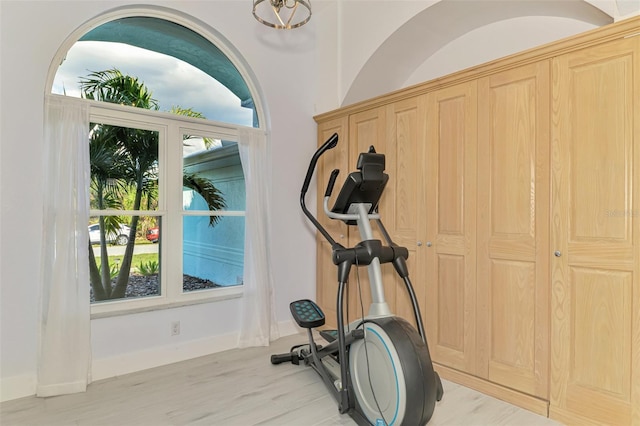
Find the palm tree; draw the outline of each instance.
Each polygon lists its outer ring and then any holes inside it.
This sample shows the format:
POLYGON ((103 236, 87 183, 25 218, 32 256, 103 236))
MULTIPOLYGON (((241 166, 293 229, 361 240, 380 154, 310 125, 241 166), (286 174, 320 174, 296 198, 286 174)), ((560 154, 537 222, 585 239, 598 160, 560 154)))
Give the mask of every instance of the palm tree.
MULTIPOLYGON (((101 210, 107 208, 121 208, 120 195, 124 188, 125 182, 122 178, 123 151, 116 146, 116 135, 112 126, 105 126, 92 123, 90 135, 90 154, 91 188, 92 200, 94 207, 101 210)), ((106 235, 112 234, 120 227, 119 218, 115 216, 99 216, 101 259, 105 259, 102 270, 98 268, 94 253, 89 243, 89 255, 90 279, 96 300, 103 300, 111 298, 111 285, 103 286, 102 283, 110 283, 110 272, 106 242, 106 235)))
MULTIPOLYGON (((139 210, 145 198, 148 205, 157 195, 158 132, 100 124, 92 124, 92 131, 90 137, 91 185, 92 193, 97 209, 112 208, 121 208, 122 194, 127 191, 135 191, 132 210, 139 210)), ((108 263, 106 235, 120 227, 121 219, 116 216, 100 217, 101 271, 98 267, 90 242, 89 244, 90 278, 95 300, 102 300, 123 298, 128 284, 134 249, 139 216, 131 216, 130 232, 120 268, 117 275, 115 285, 111 286, 110 267, 108 263)), ((124 75, 116 68, 92 73, 80 82, 81 89, 85 98, 99 101, 115 103, 153 110, 159 110, 157 102, 144 84, 135 77, 124 75)), ((199 193, 206 201, 210 210, 218 210, 226 206, 223 196, 210 180, 191 174, 184 174, 183 185, 199 193)), ((190 109, 174 107, 172 112, 187 116, 204 118, 201 114, 190 109)), ((210 216, 210 227, 217 222, 219 216, 210 216)))

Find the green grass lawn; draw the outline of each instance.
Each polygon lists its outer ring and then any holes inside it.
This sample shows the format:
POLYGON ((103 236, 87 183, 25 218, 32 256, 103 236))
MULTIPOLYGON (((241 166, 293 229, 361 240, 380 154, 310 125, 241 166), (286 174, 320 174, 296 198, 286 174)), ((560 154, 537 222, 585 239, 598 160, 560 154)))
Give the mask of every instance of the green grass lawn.
MULTIPOLYGON (((159 262, 159 255, 156 253, 144 253, 142 254, 135 254, 132 259, 132 273, 137 272, 139 269, 138 265, 142 264, 146 264, 152 261, 159 262)), ((108 256, 110 267, 121 264, 123 256, 121 255, 108 256)), ((97 258, 98 266, 100 266, 100 257, 97 258)))

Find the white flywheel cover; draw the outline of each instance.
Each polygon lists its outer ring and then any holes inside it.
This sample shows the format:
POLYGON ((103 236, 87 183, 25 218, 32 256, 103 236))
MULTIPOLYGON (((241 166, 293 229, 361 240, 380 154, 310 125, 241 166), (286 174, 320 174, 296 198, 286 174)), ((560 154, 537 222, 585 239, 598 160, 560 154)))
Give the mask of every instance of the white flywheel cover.
POLYGON ((363 413, 374 426, 396 426, 401 424, 405 414, 407 395, 406 383, 399 357, 393 344, 387 333, 377 324, 367 321, 364 325, 365 338, 354 342, 350 348, 350 370, 355 395, 363 413))

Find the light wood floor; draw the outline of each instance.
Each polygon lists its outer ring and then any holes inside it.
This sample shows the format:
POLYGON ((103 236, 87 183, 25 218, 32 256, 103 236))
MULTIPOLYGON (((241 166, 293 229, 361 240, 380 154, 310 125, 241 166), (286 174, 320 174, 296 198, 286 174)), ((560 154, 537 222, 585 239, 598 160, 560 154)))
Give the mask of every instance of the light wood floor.
MULTIPOLYGON (((46 398, 29 397, 0 403, 0 425, 5 426, 15 425, 26 426, 85 425, 98 426, 220 425, 229 426, 267 425, 281 426, 288 425, 356 425, 347 415, 341 416, 334 401, 315 372, 307 367, 286 364, 272 366, 269 360, 270 354, 288 351, 291 345, 304 342, 304 336, 288 336, 277 341, 268 348, 253 348, 229 351, 92 383, 86 393, 46 398)), ((437 405, 430 425, 527 425, 558 426, 553 421, 466 388, 444 381, 445 396, 437 405)))

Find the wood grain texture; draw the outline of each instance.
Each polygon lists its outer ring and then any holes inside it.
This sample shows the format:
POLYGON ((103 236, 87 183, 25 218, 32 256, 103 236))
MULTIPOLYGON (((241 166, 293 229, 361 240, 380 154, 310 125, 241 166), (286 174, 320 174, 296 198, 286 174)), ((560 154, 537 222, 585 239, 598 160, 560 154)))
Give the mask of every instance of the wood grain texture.
POLYGON ((640 115, 640 93, 637 83, 640 79, 640 37, 631 37, 557 57, 553 62, 552 169, 552 189, 553 246, 562 256, 554 258, 552 271, 551 362, 551 413, 559 419, 624 425, 640 423, 640 397, 638 381, 640 366, 640 313, 639 221, 640 175, 638 158, 640 115))
MULTIPOLYGON (((424 203, 425 196, 424 175, 422 171, 424 166, 426 106, 424 97, 415 97, 389 105, 386 109, 387 131, 385 143, 386 171, 389 175, 389 182, 385 191, 385 198, 381 204, 382 221, 395 243, 408 249, 409 257, 407 264, 417 299, 423 302, 425 295, 425 288, 422 282, 424 265, 422 265, 419 253, 424 248, 418 245, 421 238, 419 234, 419 223, 424 220, 424 212, 421 207, 424 203)), ((394 313, 410 322, 415 328, 416 324, 411 301, 403 281, 389 265, 388 269, 394 280, 394 313)))
POLYGON ((424 173, 427 177, 426 188, 426 202, 422 208, 426 217, 423 233, 432 246, 424 249, 426 298, 424 302, 426 326, 433 361, 473 374, 476 370, 476 236, 477 90, 476 82, 473 81, 427 94, 427 148, 424 173))
MULTIPOLYGON (((283 337, 268 347, 232 350, 98 382, 92 383, 85 393, 45 398, 28 397, 0 404, 0 423, 4 426, 115 426, 215 425, 236 426, 294 426, 305 425, 316 426, 357 425, 348 415, 339 415, 336 403, 328 393, 320 378, 311 368, 287 364, 272 366, 269 360, 270 354, 287 351, 290 346, 306 341, 303 335, 283 337)), ((445 397, 437 405, 430 425, 518 425, 559 426, 555 422, 504 402, 444 380, 445 397)))
MULTIPOLYGON (((516 404, 529 394, 536 400, 551 400, 551 415, 568 423, 614 423, 640 425, 640 214, 640 16, 593 31, 317 116, 318 123, 340 116, 350 117, 349 135, 379 141, 386 130, 386 140, 403 141, 420 140, 420 126, 426 126, 424 148, 417 179, 416 215, 411 211, 410 193, 392 194, 403 199, 382 201, 395 208, 401 207, 407 214, 394 217, 396 230, 411 241, 413 221, 417 220, 415 236, 425 244, 416 248, 415 281, 425 287, 423 310, 432 356, 457 379, 476 376, 486 391, 514 393, 516 404), (426 101, 426 119, 420 118, 420 102, 426 101)), ((405 181, 416 163, 401 159, 398 178, 405 181)), ((413 152, 403 145, 384 147, 388 152, 401 157, 413 152)), ((396 293, 396 307, 404 305, 396 293)))
POLYGON ((544 399, 548 398, 548 358, 549 324, 547 319, 549 310, 548 275, 549 255, 549 105, 550 101, 549 61, 542 62, 502 72, 479 80, 478 159, 478 310, 478 369, 481 376, 494 382, 544 399))

